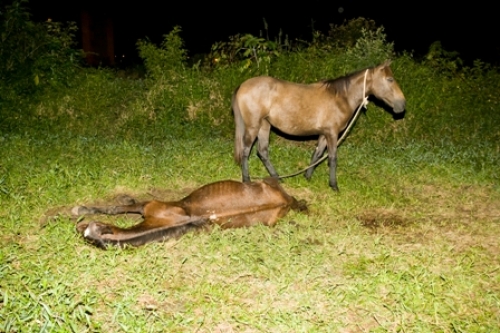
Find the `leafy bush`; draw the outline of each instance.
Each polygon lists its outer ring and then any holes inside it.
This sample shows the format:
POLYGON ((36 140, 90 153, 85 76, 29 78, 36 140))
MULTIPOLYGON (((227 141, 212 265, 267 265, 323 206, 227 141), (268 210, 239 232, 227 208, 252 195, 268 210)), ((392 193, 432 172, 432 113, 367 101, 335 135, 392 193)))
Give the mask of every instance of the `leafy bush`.
POLYGON ((75 49, 75 33, 77 29, 75 23, 64 24, 57 22, 48 21, 41 23, 36 23, 30 20, 30 14, 25 6, 26 0, 16 0, 0 11, 0 75, 3 79, 0 83, 0 100, 15 99, 19 96, 26 96, 47 88, 66 86, 70 84, 78 64, 81 59, 81 52, 75 49))
POLYGON ((137 44, 139 55, 143 60, 149 77, 154 80, 157 80, 168 77, 169 80, 174 80, 180 78, 177 76, 185 70, 185 62, 187 58, 187 52, 184 48, 184 42, 180 36, 181 28, 177 25, 172 31, 164 36, 164 40, 159 47, 146 40, 139 40, 137 44))
POLYGON ((336 50, 342 50, 354 47, 360 38, 363 38, 367 32, 375 32, 381 28, 378 28, 375 21, 361 17, 345 21, 340 25, 331 24, 327 36, 323 36, 321 33, 317 33, 315 37, 315 41, 325 47, 336 50))
POLYGON ((257 37, 250 34, 246 34, 242 36, 238 35, 229 37, 229 42, 218 42, 213 45, 209 57, 211 63, 215 66, 227 66, 238 63, 241 69, 243 70, 254 64, 258 67, 262 65, 269 66, 272 57, 279 57, 280 53, 280 47, 279 43, 261 37, 257 37))
POLYGON ((167 135, 184 135, 189 128, 199 128, 195 124, 213 125, 221 122, 214 118, 211 111, 216 107, 221 100, 217 92, 217 83, 203 75, 199 66, 190 67, 186 66, 187 52, 184 48, 184 43, 180 35, 181 27, 174 27, 172 31, 164 36, 164 40, 159 47, 148 41, 138 41, 139 56, 143 59, 147 73, 146 86, 147 90, 143 99, 137 102, 133 107, 137 112, 138 117, 133 121, 142 122, 146 121, 151 125, 162 127, 167 135))
POLYGON ((393 43, 386 40, 386 35, 383 27, 380 27, 375 30, 368 30, 364 28, 361 31, 361 35, 355 42, 354 46, 346 48, 346 60, 360 63, 361 67, 365 67, 380 63, 387 59, 392 59, 395 55, 393 43))
POLYGON ((425 56, 425 63, 429 66, 435 69, 436 73, 448 75, 455 75, 460 68, 462 68, 463 64, 462 60, 459 57, 459 53, 455 51, 448 51, 443 49, 442 45, 440 41, 436 41, 430 45, 428 53, 425 56))

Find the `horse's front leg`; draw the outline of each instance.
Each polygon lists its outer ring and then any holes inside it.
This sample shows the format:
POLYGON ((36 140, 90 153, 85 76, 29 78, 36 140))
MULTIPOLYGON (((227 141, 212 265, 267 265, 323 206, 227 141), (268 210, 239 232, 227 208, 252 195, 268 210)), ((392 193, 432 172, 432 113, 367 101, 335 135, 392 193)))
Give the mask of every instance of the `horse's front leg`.
MULTIPOLYGON (((311 165, 315 164, 318 160, 322 157, 327 145, 327 143, 326 139, 324 135, 320 135, 318 139, 318 143, 316 148, 312 156, 312 158, 310 164, 311 165)), ((305 174, 305 178, 309 181, 314 171, 317 166, 318 165, 314 165, 307 169, 305 174)))
POLYGON ((279 178, 279 176, 273 165, 271 164, 269 156, 269 140, 270 130, 271 124, 263 120, 260 128, 258 134, 258 155, 261 160, 265 166, 272 178, 279 178))
POLYGON ((336 173, 337 161, 337 135, 330 135, 326 137, 328 153, 329 171, 329 184, 331 188, 335 191, 339 191, 337 183, 336 173))

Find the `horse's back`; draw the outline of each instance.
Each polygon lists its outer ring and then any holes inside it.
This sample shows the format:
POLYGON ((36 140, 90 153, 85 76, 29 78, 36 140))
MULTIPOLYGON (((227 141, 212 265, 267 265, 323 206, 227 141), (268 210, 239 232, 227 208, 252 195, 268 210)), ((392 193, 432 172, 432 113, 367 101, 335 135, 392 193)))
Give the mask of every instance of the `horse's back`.
POLYGON ((273 184, 272 181, 258 182, 252 182, 244 183, 230 180, 226 180, 205 185, 196 190, 182 200, 183 206, 187 206, 193 209, 214 209, 214 207, 221 207, 216 210, 224 210, 225 207, 229 208, 244 207, 276 203, 279 204, 288 202, 288 194, 277 184, 273 184))
POLYGON ((234 227, 249 226, 257 223, 272 224, 279 218, 285 215, 296 200, 287 194, 277 183, 275 185, 272 181, 266 182, 255 182, 245 183, 229 180, 227 181, 221 181, 206 185, 198 189, 185 198, 181 200, 181 204, 190 216, 210 216, 213 221, 218 224, 225 224, 224 227, 234 227))
POLYGON ((238 92, 242 91, 240 90, 246 91, 250 89, 253 89, 257 87, 270 87, 281 81, 281 80, 275 78, 270 76, 256 76, 258 77, 253 77, 243 82, 240 86, 238 92))
POLYGON ((243 82, 238 89, 238 95, 242 96, 251 92, 262 92, 260 93, 276 92, 282 94, 288 91, 296 93, 298 91, 309 91, 314 90, 319 88, 321 84, 305 84, 288 81, 276 78, 269 76, 258 76, 249 79, 243 82))

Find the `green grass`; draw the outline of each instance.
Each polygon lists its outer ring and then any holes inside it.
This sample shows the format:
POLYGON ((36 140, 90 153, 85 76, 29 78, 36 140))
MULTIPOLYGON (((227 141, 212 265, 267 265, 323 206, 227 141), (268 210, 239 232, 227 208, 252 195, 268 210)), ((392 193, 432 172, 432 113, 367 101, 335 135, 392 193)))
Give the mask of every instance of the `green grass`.
MULTIPOLYGON (((119 193, 127 192, 139 196, 154 192, 166 194, 165 199, 179 198, 197 186, 220 179, 240 179, 239 168, 232 163, 232 140, 223 138, 171 140, 148 146, 132 141, 118 141, 61 134, 57 135, 4 135, 1 156, 1 208, 0 330, 8 332, 46 331, 207 332, 241 331, 310 332, 349 331, 466 332, 498 332, 500 283, 498 248, 500 197, 496 167, 499 155, 489 156, 487 144, 481 149, 430 146, 422 143, 392 146, 369 141, 354 145, 348 141, 339 151, 339 195, 329 189, 326 163, 319 166, 310 183, 300 176, 283 181, 285 188, 296 197, 307 200, 311 209, 310 215, 291 213, 274 228, 263 227, 189 234, 177 241, 151 244, 140 248, 111 248, 105 252, 86 244, 75 232, 74 221, 64 215, 45 220, 63 207, 102 200, 110 200, 119 193)), ((292 143, 273 137, 271 155, 279 171, 293 171, 306 165, 314 143, 292 143)), ((264 168, 254 155, 250 163, 252 175, 265 175, 264 168)))
MULTIPOLYGON (((101 70, 83 70, 67 89, 56 89, 44 95, 3 103, 0 113, 0 332, 457 332, 500 332, 500 264, 498 235, 500 231, 500 163, 498 73, 494 71, 472 75, 473 70, 451 74, 413 60, 409 55, 397 57, 392 67, 408 101, 405 119, 396 121, 372 102, 339 150, 337 171, 340 193, 335 193, 328 187, 328 166, 323 162, 308 183, 302 176, 284 179, 283 186, 291 194, 309 203, 309 215, 291 212, 273 228, 260 227, 186 234, 179 240, 133 248, 100 250, 86 243, 75 231, 75 220, 68 215, 68 208, 78 204, 110 202, 123 193, 142 198, 180 199, 198 186, 223 179, 241 179, 240 168, 233 163, 233 127, 230 109, 230 94, 246 77, 268 73, 287 79, 306 82, 340 75, 374 59, 337 54, 327 57, 325 52, 308 50, 278 57, 261 70, 238 66, 205 70, 169 64, 167 75, 158 66, 157 79, 127 80, 101 70)), ((308 165, 315 141, 290 141, 272 134, 270 156, 280 174, 290 174, 308 165)), ((250 173, 254 178, 268 175, 254 151, 250 160, 250 173)), ((132 218, 101 218, 105 221, 127 226, 136 222, 132 218)))

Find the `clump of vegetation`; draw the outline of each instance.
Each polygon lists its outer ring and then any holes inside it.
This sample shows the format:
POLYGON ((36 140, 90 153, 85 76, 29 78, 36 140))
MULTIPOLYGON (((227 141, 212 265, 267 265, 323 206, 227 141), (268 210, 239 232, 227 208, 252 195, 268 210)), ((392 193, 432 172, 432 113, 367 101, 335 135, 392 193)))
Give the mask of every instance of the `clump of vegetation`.
POLYGON ((42 91, 49 87, 68 87, 74 79, 82 54, 80 50, 75 49, 75 40, 76 24, 72 22, 65 24, 58 22, 48 21, 39 23, 31 21, 29 13, 25 5, 27 1, 13 1, 0 11, 0 75, 2 79, 0 83, 0 100, 6 100, 26 97, 38 91, 42 91))

